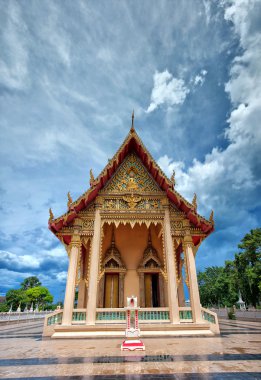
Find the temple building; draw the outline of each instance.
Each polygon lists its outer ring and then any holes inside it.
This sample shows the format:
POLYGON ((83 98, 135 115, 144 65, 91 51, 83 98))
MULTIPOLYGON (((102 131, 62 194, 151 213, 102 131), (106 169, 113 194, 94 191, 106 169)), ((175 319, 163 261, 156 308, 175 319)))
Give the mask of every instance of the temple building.
POLYGON ((195 194, 192 202, 187 201, 176 191, 174 172, 170 179, 165 175, 143 144, 134 127, 134 115, 132 115, 132 124, 129 132, 122 145, 97 178, 90 172, 90 188, 76 200, 72 200, 69 192, 66 213, 55 219, 50 208, 49 228, 66 248, 69 259, 68 273, 63 310, 58 310, 46 317, 44 335, 58 338, 100 336, 124 336, 126 314, 124 309, 127 297, 138 296, 139 316, 142 336, 203 334, 208 335, 220 332, 216 314, 201 307, 196 270, 195 257, 201 242, 214 230, 213 211, 208 220, 197 213, 197 200, 195 194), (185 306, 184 288, 190 297, 190 307, 185 306))

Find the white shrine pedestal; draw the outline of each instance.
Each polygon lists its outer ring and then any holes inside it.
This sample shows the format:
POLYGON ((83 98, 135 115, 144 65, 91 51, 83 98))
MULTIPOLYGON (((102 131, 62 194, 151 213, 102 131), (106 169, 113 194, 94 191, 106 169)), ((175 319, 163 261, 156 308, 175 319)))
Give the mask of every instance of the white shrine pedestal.
POLYGON ((133 297, 127 297, 127 307, 125 308, 126 312, 126 325, 125 336, 130 339, 124 340, 121 346, 121 350, 124 351, 145 350, 145 346, 143 342, 139 339, 137 339, 140 335, 139 323, 138 316, 139 307, 137 305, 137 297, 131 296, 133 297))

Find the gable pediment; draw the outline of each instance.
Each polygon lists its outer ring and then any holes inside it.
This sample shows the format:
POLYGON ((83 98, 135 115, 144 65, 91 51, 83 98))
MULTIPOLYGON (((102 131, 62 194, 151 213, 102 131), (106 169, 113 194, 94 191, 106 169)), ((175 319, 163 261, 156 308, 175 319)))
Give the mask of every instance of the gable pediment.
POLYGON ((141 193, 147 192, 148 193, 162 192, 155 180, 151 176, 147 169, 143 165, 141 161, 135 153, 130 153, 125 159, 120 166, 116 172, 113 176, 105 186, 101 192, 104 193, 136 193, 134 192, 141 193))

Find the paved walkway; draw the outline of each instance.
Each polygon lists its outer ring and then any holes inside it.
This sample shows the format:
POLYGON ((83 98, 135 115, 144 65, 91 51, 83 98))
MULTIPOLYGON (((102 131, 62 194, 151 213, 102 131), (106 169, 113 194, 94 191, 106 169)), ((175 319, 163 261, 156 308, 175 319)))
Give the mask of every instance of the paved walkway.
POLYGON ((172 379, 179 380, 204 380, 261 379, 261 324, 256 322, 230 321, 222 320, 221 325, 221 337, 149 338, 143 339, 147 351, 127 353, 120 351, 121 340, 115 339, 41 340, 42 322, 38 322, 15 325, 0 326, 0 378, 17 379, 42 379, 81 380, 85 379, 92 380, 110 379, 121 380, 125 379, 132 380, 172 379))

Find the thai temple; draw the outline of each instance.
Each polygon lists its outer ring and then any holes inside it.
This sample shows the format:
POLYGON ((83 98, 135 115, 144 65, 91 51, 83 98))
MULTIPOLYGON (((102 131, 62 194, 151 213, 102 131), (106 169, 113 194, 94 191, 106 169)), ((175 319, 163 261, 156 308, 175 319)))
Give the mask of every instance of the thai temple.
POLYGON ((141 332, 141 336, 210 335, 219 334, 219 324, 215 313, 201 306, 197 278, 195 258, 202 241, 214 230, 213 211, 208 220, 198 214, 196 194, 191 202, 186 200, 175 190, 175 175, 168 179, 146 148, 135 130, 133 113, 130 131, 122 145, 96 179, 90 170, 90 188, 75 201, 68 195, 67 210, 61 217, 55 218, 50 208, 49 228, 63 244, 68 254, 69 264, 63 309, 57 310, 46 317, 43 335, 55 338, 73 338, 115 336, 124 337, 126 314, 125 310, 127 297, 137 297, 139 309, 138 313, 141 332), (189 295, 189 306, 185 306, 184 287, 189 295))

